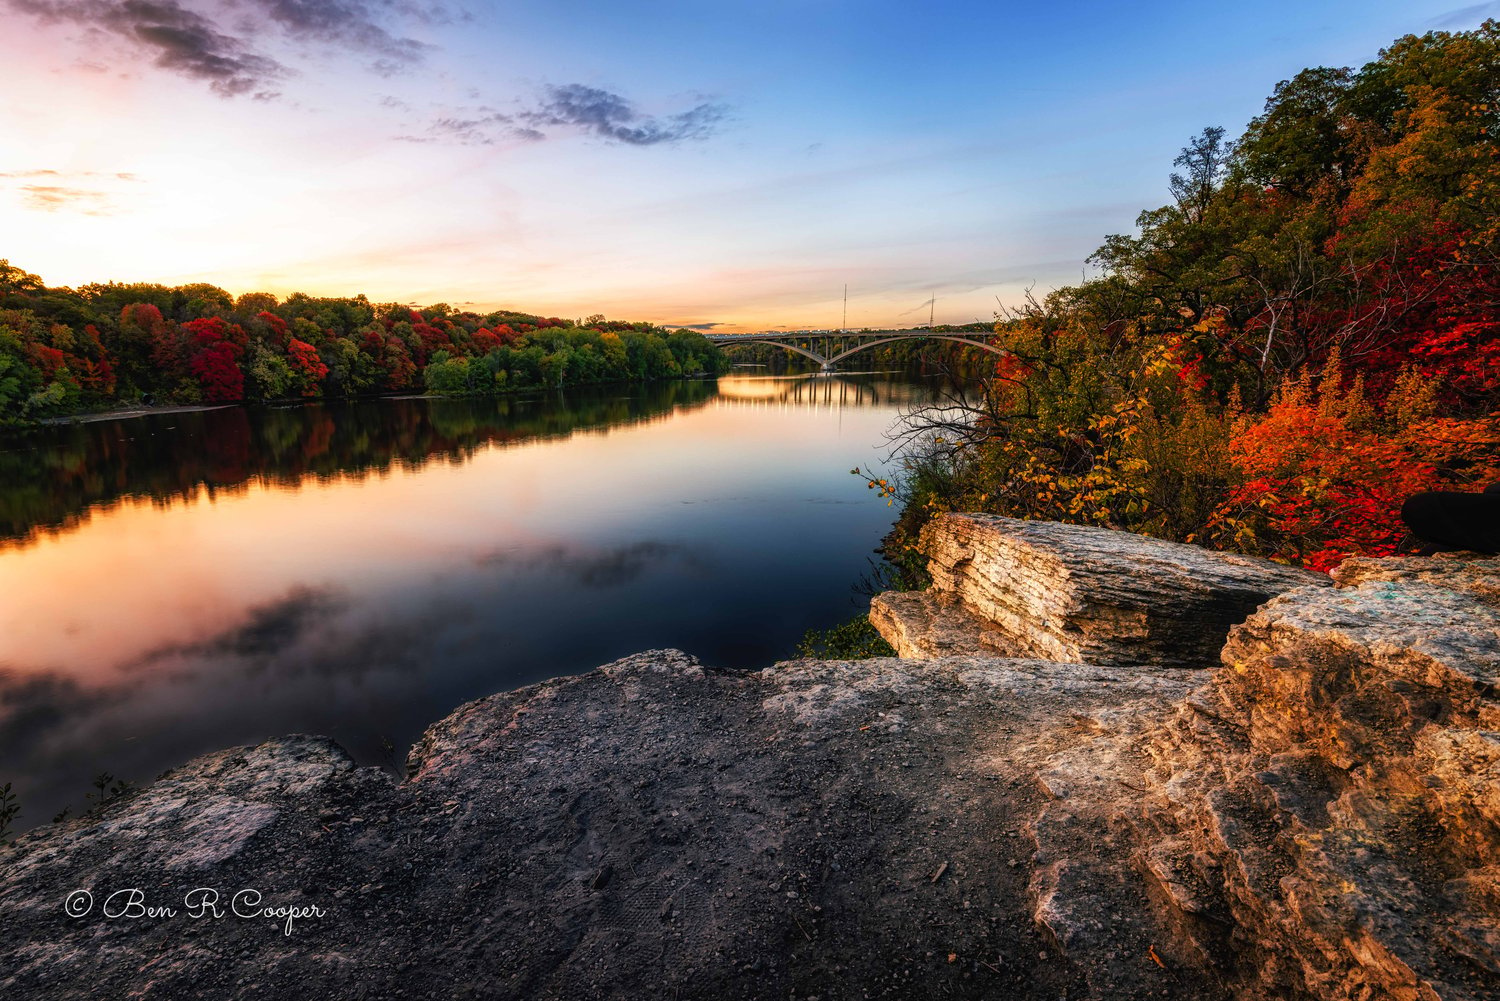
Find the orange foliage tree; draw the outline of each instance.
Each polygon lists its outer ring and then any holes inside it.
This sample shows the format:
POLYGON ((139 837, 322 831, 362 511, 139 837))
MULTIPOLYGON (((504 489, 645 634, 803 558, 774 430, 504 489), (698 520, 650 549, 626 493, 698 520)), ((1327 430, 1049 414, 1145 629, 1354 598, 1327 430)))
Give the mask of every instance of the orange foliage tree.
POLYGON ((1429 490, 1463 488, 1500 475, 1500 418, 1459 419, 1437 415, 1438 385, 1414 370, 1407 370, 1379 409, 1366 398, 1362 377, 1347 378, 1335 354, 1317 380, 1307 373, 1282 385, 1266 413, 1242 419, 1229 448, 1232 463, 1243 479, 1212 518, 1207 534, 1230 547, 1325 571, 1354 554, 1381 556, 1394 554, 1405 532, 1398 514, 1404 501, 1413 494, 1429 490))

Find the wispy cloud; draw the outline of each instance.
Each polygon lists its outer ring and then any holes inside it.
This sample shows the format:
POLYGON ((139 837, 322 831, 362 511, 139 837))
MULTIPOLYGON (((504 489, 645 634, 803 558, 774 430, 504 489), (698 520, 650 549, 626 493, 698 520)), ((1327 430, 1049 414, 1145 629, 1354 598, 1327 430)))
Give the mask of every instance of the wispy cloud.
POLYGON ((0 171, 0 182, 32 182, 12 184, 23 205, 32 210, 54 212, 67 210, 93 216, 104 216, 116 213, 115 195, 127 184, 139 183, 140 179, 130 172, 69 171, 45 169, 0 171))
POLYGON ((377 21, 372 7, 394 13, 417 17, 430 23, 445 23, 452 18, 447 9, 438 4, 427 7, 381 0, 366 3, 355 0, 236 0, 235 5, 254 9, 289 36, 380 56, 372 67, 378 71, 388 72, 419 61, 431 46, 411 38, 395 36, 377 21))
POLYGON ((20 189, 23 194, 23 201, 28 207, 44 211, 57 211, 68 207, 89 215, 99 216, 112 214, 113 208, 108 192, 59 186, 27 185, 20 189))
POLYGON ((521 113, 517 118, 534 127, 573 127, 612 141, 641 146, 705 138, 712 135, 727 113, 725 105, 707 101, 687 110, 660 118, 642 115, 627 99, 611 92, 580 84, 547 87, 544 99, 538 107, 521 113))
POLYGON ((70 171, 65 172, 52 169, 35 169, 19 171, 8 171, 0 172, 0 179, 14 179, 59 178, 63 177, 76 178, 86 177, 91 178, 108 178, 127 181, 140 181, 136 175, 126 172, 70 171))
POLYGON ((932 310, 935 304, 935 297, 924 301, 909 309, 897 313, 896 316, 900 317, 904 317, 920 311, 928 311, 932 310))
MULTIPOLYGON (((512 142, 536 142, 552 137, 556 130, 590 133, 612 142, 646 146, 709 138, 727 113, 726 105, 708 101, 681 112, 661 117, 648 116, 637 110, 633 103, 621 95, 579 84, 546 87, 538 100, 512 114, 487 106, 445 112, 418 131, 397 136, 397 140, 420 143, 445 142, 473 146, 512 142)), ((409 110, 404 103, 388 97, 380 103, 386 107, 409 110)))
POLYGON ((401 0, 43 0, 0 0, 0 6, 44 23, 74 25, 94 34, 123 40, 149 55, 158 68, 205 83, 224 98, 246 95, 265 100, 279 96, 275 88, 296 70, 264 51, 272 37, 301 44, 310 43, 372 57, 371 71, 390 76, 420 62, 433 46, 393 32, 388 22, 416 20, 427 23, 447 23, 459 16, 445 4, 414 4, 401 0))
POLYGON ((125 39, 155 56, 155 65, 170 72, 207 82, 217 94, 227 97, 248 94, 271 96, 268 88, 290 72, 279 62, 252 50, 244 40, 223 33, 213 20, 172 0, 126 0, 117 3, 106 0, 3 0, 13 10, 46 23, 70 23, 125 39))
POLYGON ((493 145, 501 141, 530 142, 545 139, 545 134, 533 128, 516 125, 514 116, 483 108, 470 115, 458 114, 440 117, 429 124, 423 133, 397 136, 397 140, 418 143, 447 142, 470 146, 493 145))
POLYGON ((1490 2, 1468 6, 1447 12, 1433 19, 1431 24, 1439 28, 1468 27, 1475 26, 1487 18, 1500 15, 1500 2, 1490 2))

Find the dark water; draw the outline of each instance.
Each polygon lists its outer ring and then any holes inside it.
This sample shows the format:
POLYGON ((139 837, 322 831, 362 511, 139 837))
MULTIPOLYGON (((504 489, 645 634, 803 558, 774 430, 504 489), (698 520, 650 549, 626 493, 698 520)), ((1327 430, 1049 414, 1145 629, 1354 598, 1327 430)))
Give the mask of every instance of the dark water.
POLYGON ((256 411, 235 408, 82 424, 0 441, 0 782, 14 782, 24 811, 18 828, 44 822, 66 803, 77 806, 100 770, 140 783, 200 752, 293 732, 331 734, 365 762, 380 762, 387 741, 398 761, 423 728, 468 699, 595 666, 640 650, 673 645, 726 668, 760 667, 789 655, 805 630, 845 620, 861 606, 853 588, 895 513, 848 470, 882 461, 885 430, 923 390, 885 377, 730 377, 717 383, 687 382, 548 398, 483 401, 389 400, 256 411))

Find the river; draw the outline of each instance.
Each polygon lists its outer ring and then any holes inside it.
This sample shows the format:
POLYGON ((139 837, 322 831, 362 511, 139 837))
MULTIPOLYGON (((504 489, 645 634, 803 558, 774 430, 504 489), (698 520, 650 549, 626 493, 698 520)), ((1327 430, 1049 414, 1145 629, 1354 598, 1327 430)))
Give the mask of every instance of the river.
POLYGON ((466 700, 577 671, 641 650, 677 646, 720 668, 754 668, 791 655, 804 632, 846 620, 863 607, 855 588, 895 513, 849 470, 885 460, 885 431, 927 390, 884 375, 779 377, 736 374, 723 379, 485 401, 410 399, 164 414, 62 426, 0 439, 0 783, 12 782, 23 810, 19 830, 44 822, 66 805, 78 812, 94 776, 104 771, 138 784, 198 753, 296 731, 332 735, 362 762, 397 765, 424 728, 466 700))

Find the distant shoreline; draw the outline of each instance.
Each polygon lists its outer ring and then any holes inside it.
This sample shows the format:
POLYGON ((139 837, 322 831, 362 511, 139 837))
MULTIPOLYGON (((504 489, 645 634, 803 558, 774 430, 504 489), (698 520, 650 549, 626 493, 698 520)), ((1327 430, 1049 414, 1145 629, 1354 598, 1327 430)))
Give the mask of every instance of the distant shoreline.
POLYGON ((129 406, 109 410, 38 419, 35 426, 50 426, 88 423, 108 420, 132 418, 157 414, 201 412, 223 409, 240 405, 233 403, 206 405, 189 405, 129 406))

